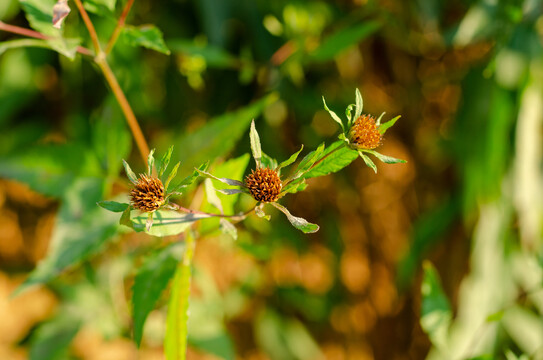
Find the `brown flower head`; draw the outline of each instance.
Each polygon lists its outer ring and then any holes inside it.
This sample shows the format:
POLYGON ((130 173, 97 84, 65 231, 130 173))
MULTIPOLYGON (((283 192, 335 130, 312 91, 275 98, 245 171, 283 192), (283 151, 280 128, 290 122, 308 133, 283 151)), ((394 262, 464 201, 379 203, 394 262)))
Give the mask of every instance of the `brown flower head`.
POLYGON ((256 170, 252 170, 251 174, 248 175, 245 180, 245 185, 254 199, 263 202, 276 202, 279 198, 282 187, 282 183, 278 174, 276 171, 268 168, 257 168, 256 170))
POLYGON ((381 145, 382 141, 382 135, 379 130, 379 127, 376 123, 375 118, 370 115, 362 115, 356 119, 354 123, 349 132, 349 140, 351 144, 355 147, 359 149, 367 149, 369 150, 374 149, 381 145))
POLYGON ((165 203, 164 192, 164 187, 162 181, 157 178, 150 177, 146 175, 140 174, 140 177, 134 188, 130 192, 131 203, 135 208, 145 212, 150 212, 158 209, 165 203))

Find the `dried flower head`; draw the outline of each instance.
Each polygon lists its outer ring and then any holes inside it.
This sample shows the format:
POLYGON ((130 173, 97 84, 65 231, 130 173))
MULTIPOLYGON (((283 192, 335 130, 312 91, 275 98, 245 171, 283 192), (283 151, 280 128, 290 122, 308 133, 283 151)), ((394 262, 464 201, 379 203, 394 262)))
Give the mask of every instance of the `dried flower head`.
POLYGON ((257 168, 256 170, 252 170, 251 174, 248 175, 245 180, 245 185, 254 199, 263 202, 274 202, 279 199, 282 187, 282 183, 278 174, 275 170, 267 168, 257 168))
POLYGON ((355 121, 349 132, 349 140, 351 144, 355 147, 359 149, 367 149, 369 150, 374 149, 381 145, 382 141, 382 135, 379 130, 379 126, 377 125, 374 117, 370 115, 360 115, 355 121))
POLYGON ((150 177, 146 175, 140 174, 140 177, 130 193, 131 202, 134 208, 138 209, 145 212, 150 212, 158 209, 165 203, 164 192, 164 186, 161 180, 157 178, 150 177))

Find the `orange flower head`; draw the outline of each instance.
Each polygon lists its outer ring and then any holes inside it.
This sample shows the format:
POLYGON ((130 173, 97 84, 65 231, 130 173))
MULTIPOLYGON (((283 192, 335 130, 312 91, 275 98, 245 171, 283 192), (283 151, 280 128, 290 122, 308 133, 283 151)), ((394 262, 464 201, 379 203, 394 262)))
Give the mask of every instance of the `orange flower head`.
POLYGON ((282 183, 278 174, 276 171, 268 168, 257 168, 256 170, 252 170, 251 174, 248 175, 245 180, 245 185, 249 190, 250 193, 255 200, 263 202, 276 202, 279 198, 282 187, 282 183))
POLYGON ((379 131, 379 127, 376 123, 375 118, 370 115, 362 115, 356 119, 354 123, 349 132, 349 140, 351 144, 355 147, 359 149, 367 149, 369 150, 374 149, 381 145, 382 141, 382 135, 379 131))
POLYGON ((159 179, 140 174, 138 181, 134 188, 130 192, 130 197, 132 205, 136 208, 144 212, 150 212, 158 209, 165 203, 164 194, 165 190, 161 180, 159 179))

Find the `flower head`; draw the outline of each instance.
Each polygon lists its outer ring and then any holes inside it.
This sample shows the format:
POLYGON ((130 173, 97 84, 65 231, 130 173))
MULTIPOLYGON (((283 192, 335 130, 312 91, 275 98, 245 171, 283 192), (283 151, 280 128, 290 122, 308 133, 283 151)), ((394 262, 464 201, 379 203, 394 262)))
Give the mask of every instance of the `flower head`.
POLYGON ((379 127, 376 123, 376 121, 374 117, 370 115, 362 115, 357 118, 349 131, 349 141, 352 146, 359 149, 367 149, 371 150, 376 148, 382 144, 382 135, 379 131, 379 127))
POLYGON ((278 173, 274 169, 266 168, 258 168, 252 171, 245 179, 245 185, 254 199, 263 202, 274 202, 278 200, 280 196, 282 187, 282 183, 278 173))
POLYGON ((159 209, 165 202, 165 196, 164 198, 165 190, 162 181, 158 178, 151 177, 140 173, 140 177, 134 187, 130 192, 130 199, 133 207, 144 212, 150 212, 159 209))

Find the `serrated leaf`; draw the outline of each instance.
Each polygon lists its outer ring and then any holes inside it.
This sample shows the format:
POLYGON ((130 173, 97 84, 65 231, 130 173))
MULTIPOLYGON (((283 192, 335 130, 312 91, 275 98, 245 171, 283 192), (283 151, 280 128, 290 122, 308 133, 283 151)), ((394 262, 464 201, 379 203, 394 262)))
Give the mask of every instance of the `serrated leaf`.
POLYGON ((168 188, 170 183, 177 174, 179 166, 180 166, 180 162, 178 162, 171 171, 165 183, 164 182, 164 187, 166 190, 167 193, 169 189, 168 188))
POLYGON ((363 110, 363 100, 360 92, 358 88, 357 88, 355 92, 356 102, 355 107, 356 105, 354 120, 358 119, 361 115, 363 110))
POLYGON ((366 155, 361 151, 358 151, 359 156, 363 159, 367 166, 374 170, 375 173, 377 173, 377 168, 374 162, 366 155))
POLYGON ((148 167, 147 172, 148 176, 151 176, 152 174, 155 161, 154 156, 155 149, 153 149, 149 152, 148 159, 148 167))
POLYGON ((103 208, 112 212, 124 212, 129 206, 129 204, 125 203, 121 203, 114 201, 99 201, 97 204, 103 208))
POLYGON ((346 146, 345 142, 341 140, 338 140, 325 149, 321 157, 322 160, 317 164, 308 172, 304 176, 304 178, 309 178, 327 175, 331 173, 334 173, 339 171, 347 166, 358 157, 358 153, 346 146))
POLYGON ((372 150, 363 150, 363 152, 366 152, 371 154, 375 156, 381 161, 387 164, 406 163, 406 161, 404 160, 395 158, 381 154, 376 151, 372 150))
POLYGON ((259 168, 262 166, 261 161, 262 154, 261 147, 260 139, 255 127, 254 118, 251 123, 250 130, 250 145, 253 156, 254 159, 256 163, 256 167, 259 168))
POLYGON ((185 239, 186 249, 182 261, 178 264, 173 282, 168 308, 166 334, 164 341, 165 356, 167 360, 184 360, 186 356, 188 331, 187 333, 187 323, 189 315, 188 309, 189 305, 192 260, 194 249, 194 239, 191 232, 187 230, 185 239))
POLYGON ((195 221, 210 217, 206 215, 184 214, 169 210, 158 210, 154 212, 153 221, 153 225, 150 230, 146 230, 148 215, 147 213, 142 213, 138 210, 131 210, 131 221, 133 229, 138 232, 144 231, 148 234, 161 237, 166 236, 177 235, 183 232, 192 225, 195 221))
POLYGON ((176 242, 165 247, 148 255, 139 268, 134 280, 134 284, 132 288, 132 297, 134 332, 134 340, 138 346, 140 345, 145 321, 149 313, 153 310, 163 291, 166 287, 175 272, 177 265, 181 259, 184 248, 184 243, 176 242))
POLYGON ((433 344, 437 347, 446 352, 448 340, 448 333, 452 318, 452 313, 450 304, 442 289, 438 273, 430 262, 426 261, 423 265, 424 275, 421 287, 422 300, 420 324, 422 328, 428 335, 433 344))
POLYGON ((313 233, 319 231, 319 226, 315 224, 310 223, 306 220, 302 218, 294 216, 283 206, 277 203, 273 202, 272 201, 271 205, 275 207, 286 215, 290 223, 296 228, 301 231, 305 233, 313 233))
POLYGON ((125 169, 126 174, 129 179, 133 184, 137 184, 138 180, 136 175, 132 170, 127 162, 123 159, 123 165, 125 169))
POLYGON ((175 145, 171 145, 168 150, 163 156, 161 160, 159 168, 158 173, 159 178, 161 178, 168 166, 173 152, 174 146, 175 145))
POLYGON ((360 23, 348 28, 342 29, 336 32, 324 39, 319 47, 318 47, 310 54, 315 61, 327 61, 332 59, 342 51, 353 45, 357 44, 365 38, 373 33, 380 28, 381 24, 376 21, 365 21, 367 22, 360 23))
POLYGON ((122 34, 127 43, 133 46, 140 46, 160 52, 169 55, 170 51, 167 47, 163 39, 163 35, 161 31, 156 26, 152 25, 144 25, 139 27, 129 26, 124 26, 122 34))
POLYGON ((383 134, 391 127, 392 127, 401 116, 402 115, 399 115, 394 118, 383 124, 379 125, 378 129, 381 134, 383 134))
POLYGON ((345 131, 345 129, 342 121, 336 113, 328 108, 327 104, 326 104, 324 96, 322 97, 324 108, 329 113, 333 120, 337 122, 340 126, 341 127, 343 132, 345 131))
POLYGON ((303 144, 300 149, 289 157, 288 159, 280 163, 278 169, 279 170, 290 165, 296 161, 298 156, 303 149, 303 144))

